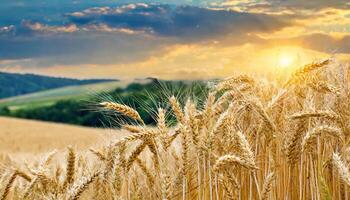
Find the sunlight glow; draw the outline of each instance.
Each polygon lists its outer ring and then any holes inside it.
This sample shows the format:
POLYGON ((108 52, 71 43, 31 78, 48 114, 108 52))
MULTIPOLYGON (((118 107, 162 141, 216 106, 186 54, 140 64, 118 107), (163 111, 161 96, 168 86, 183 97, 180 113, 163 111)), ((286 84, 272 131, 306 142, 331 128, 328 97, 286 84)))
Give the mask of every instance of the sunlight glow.
POLYGON ((284 68, 287 67, 291 66, 293 64, 294 60, 294 59, 291 55, 285 54, 283 54, 279 56, 279 66, 284 68))

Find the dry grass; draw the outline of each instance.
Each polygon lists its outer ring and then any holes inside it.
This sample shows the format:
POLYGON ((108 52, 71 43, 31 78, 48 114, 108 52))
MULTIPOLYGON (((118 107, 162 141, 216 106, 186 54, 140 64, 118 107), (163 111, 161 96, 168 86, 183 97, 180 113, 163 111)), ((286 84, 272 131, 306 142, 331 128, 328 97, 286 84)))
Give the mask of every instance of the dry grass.
POLYGON ((196 199, 276 199, 348 199, 350 195, 349 147, 350 135, 349 123, 350 117, 349 68, 327 60, 319 63, 313 63, 300 68, 284 83, 263 80, 246 76, 231 77, 220 82, 210 91, 204 104, 196 105, 197 99, 190 99, 183 105, 174 97, 169 98, 169 106, 158 110, 158 123, 156 127, 146 127, 135 109, 112 102, 105 102, 101 105, 132 118, 140 125, 124 125, 125 130, 129 131, 129 135, 119 139, 109 141, 100 148, 90 148, 90 151, 78 151, 70 146, 66 151, 67 155, 66 159, 57 160, 55 152, 50 153, 39 162, 23 164, 19 163, 11 163, 1 169, 1 191, 2 199, 118 199, 181 199, 185 200, 196 199), (168 117, 171 113, 177 120, 177 124, 169 127, 168 117))

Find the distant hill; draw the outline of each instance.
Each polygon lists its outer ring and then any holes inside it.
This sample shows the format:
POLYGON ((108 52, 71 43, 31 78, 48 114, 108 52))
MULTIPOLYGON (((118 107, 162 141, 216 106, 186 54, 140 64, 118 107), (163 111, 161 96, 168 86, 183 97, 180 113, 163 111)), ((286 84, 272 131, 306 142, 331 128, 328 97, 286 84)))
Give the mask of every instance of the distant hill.
POLYGON ((1 108, 6 107, 12 110, 39 107, 51 105, 61 100, 73 99, 78 100, 83 100, 102 92, 108 92, 116 89, 117 88, 121 88, 126 87, 129 83, 129 81, 112 81, 108 82, 80 85, 74 86, 68 86, 52 89, 36 92, 28 94, 20 95, 12 97, 0 99, 0 114, 1 112, 1 108))
MULTIPOLYGON (((0 100, 0 115, 21 118, 32 119, 95 127, 118 126, 118 122, 124 122, 129 119, 116 114, 115 112, 103 112, 96 104, 102 101, 115 101, 124 103, 131 106, 137 110, 146 124, 155 124, 154 112, 160 107, 168 108, 168 98, 172 95, 176 96, 180 102, 185 102, 189 95, 201 103, 208 91, 205 83, 199 82, 167 81, 149 80, 147 81, 139 80, 138 83, 134 82, 128 85, 122 83, 125 81, 114 82, 115 85, 107 85, 108 83, 100 83, 93 86, 94 95, 82 96, 87 92, 80 92, 86 90, 80 86, 68 87, 51 90, 0 100), (101 90, 97 89, 97 86, 105 89, 101 90), (74 94, 78 94, 78 99, 74 94), (153 102, 161 102, 156 104, 153 102)), ((173 120, 172 115, 168 117, 171 122, 173 120)))
POLYGON ((20 74, 0 72, 0 99, 3 98, 21 95, 45 90, 58 88, 68 86, 76 86, 89 84, 105 82, 116 81, 111 79, 90 79, 84 80, 65 78, 61 78, 45 76, 30 74, 20 74))

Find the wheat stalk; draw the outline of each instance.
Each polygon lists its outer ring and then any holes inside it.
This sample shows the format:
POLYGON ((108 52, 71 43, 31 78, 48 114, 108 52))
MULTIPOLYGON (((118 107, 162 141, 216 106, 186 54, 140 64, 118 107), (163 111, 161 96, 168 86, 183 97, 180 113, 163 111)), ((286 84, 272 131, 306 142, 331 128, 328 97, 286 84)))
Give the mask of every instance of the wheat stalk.
POLYGON ((16 170, 17 176, 21 177, 27 181, 30 182, 32 181, 32 178, 29 176, 31 175, 29 175, 24 172, 17 169, 16 170))
POLYGON ((284 85, 285 87, 289 86, 294 83, 298 83, 300 81, 304 79, 305 75, 306 75, 311 72, 317 69, 319 69, 327 65, 331 62, 331 59, 327 59, 325 60, 320 62, 316 62, 314 63, 308 64, 300 68, 294 72, 289 80, 288 79, 284 85))
POLYGON ((132 133, 139 133, 143 131, 142 127, 138 126, 130 125, 126 124, 125 126, 124 124, 122 128, 132 133))
POLYGON ((33 179, 32 180, 29 185, 26 189, 23 194, 23 199, 25 199, 30 195, 30 191, 31 192, 33 187, 38 183, 39 179, 37 176, 33 179))
POLYGON ((150 171, 149 171, 144 163, 143 163, 141 159, 137 158, 135 159, 137 163, 140 168, 144 173, 146 175, 147 179, 152 187, 153 183, 154 185, 154 178, 150 171))
POLYGON ((89 152, 91 152, 102 161, 105 161, 107 159, 105 155, 100 151, 97 150, 93 148, 88 149, 91 151, 89 152))
POLYGON ((112 146, 117 146, 122 144, 126 144, 124 143, 133 141, 138 140, 140 140, 138 139, 142 140, 152 137, 155 133, 155 131, 151 130, 145 130, 139 133, 135 133, 131 135, 125 137, 121 139, 116 141, 117 142, 114 142, 112 146))
POLYGON ((265 200, 269 199, 269 195, 271 191, 272 184, 275 177, 275 174, 272 172, 270 172, 266 177, 264 183, 262 193, 261 199, 264 200, 265 200))
POLYGON ((113 110, 124 115, 129 117, 142 123, 143 125, 144 123, 144 122, 137 111, 132 108, 128 106, 112 102, 103 102, 99 104, 108 109, 113 110))
POLYGON ((338 88, 325 82, 321 81, 317 80, 319 81, 314 81, 308 84, 311 88, 318 92, 325 93, 332 93, 338 95, 340 94, 340 88, 338 88))
POLYGON ((171 178, 169 174, 169 172, 165 173, 167 174, 163 174, 162 187, 162 192, 163 200, 171 200, 171 192, 172 194, 171 187, 171 178))
POLYGON ((75 167, 76 157, 74 149, 72 147, 68 147, 67 165, 66 168, 66 177, 64 183, 64 185, 65 187, 70 185, 70 184, 74 182, 75 167))
POLYGON ((217 159, 215 164, 214 167, 215 171, 218 171, 224 167, 233 164, 237 165, 250 169, 258 169, 258 168, 248 161, 240 157, 230 154, 232 155, 226 155, 222 156, 217 159))
POLYGON ((14 182, 18 174, 17 175, 17 171, 14 171, 10 177, 6 185, 5 186, 5 187, 0 199, 3 200, 5 200, 7 197, 14 182))
POLYGON ((87 189, 92 182, 98 177, 100 173, 99 172, 95 172, 95 173, 91 175, 91 176, 87 178, 83 178, 74 186, 72 188, 70 192, 70 194, 68 198, 70 200, 78 200, 81 196, 86 189, 87 191, 87 189))
POLYGON ((247 75, 238 75, 240 76, 235 76, 227 78, 222 81, 217 85, 215 89, 218 91, 226 89, 229 89, 235 87, 236 84, 240 84, 244 83, 252 85, 255 83, 255 80, 251 77, 247 75))
POLYGON ((313 139, 321 135, 321 133, 325 133, 326 134, 337 137, 338 139, 342 140, 343 137, 340 129, 335 127, 333 127, 326 125, 321 125, 323 126, 318 126, 307 132, 305 136, 303 137, 301 145, 302 147, 302 151, 303 151, 309 147, 311 146, 312 142, 313 139))
POLYGON ((290 138, 288 138, 287 143, 286 152, 289 164, 294 165, 297 160, 298 160, 301 153, 301 144, 302 134, 301 134, 304 130, 306 126, 306 121, 304 120, 300 120, 297 125, 297 127, 295 131, 291 134, 290 138))
POLYGON ((350 172, 348 168, 342 160, 338 153, 333 153, 333 163, 334 165, 337 169, 341 179, 349 186, 350 186, 350 172))
POLYGON ((137 158, 147 145, 148 143, 144 141, 145 142, 143 142, 137 146, 133 152, 131 154, 128 159, 126 163, 126 167, 128 171, 129 170, 132 164, 137 158))
POLYGON ((320 111, 312 112, 304 112, 296 113, 290 116, 289 118, 293 120, 298 120, 310 118, 324 118, 332 120, 339 120, 339 116, 333 112, 332 111, 324 110, 318 110, 320 111))
POLYGON ((255 160, 255 156, 250 145, 245 136, 241 131, 237 131, 236 134, 238 143, 239 143, 241 151, 241 154, 240 154, 246 161, 250 163, 250 165, 256 167, 254 168, 258 168, 256 166, 255 160))
POLYGON ((173 95, 169 100, 173 111, 179 123, 184 124, 185 122, 185 118, 181 107, 179 103, 173 95))

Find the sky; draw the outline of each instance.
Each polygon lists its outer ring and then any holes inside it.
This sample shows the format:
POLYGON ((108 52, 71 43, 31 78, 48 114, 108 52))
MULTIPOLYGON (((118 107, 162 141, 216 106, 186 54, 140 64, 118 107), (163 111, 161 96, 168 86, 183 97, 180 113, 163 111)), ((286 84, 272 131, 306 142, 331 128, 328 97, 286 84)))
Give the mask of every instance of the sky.
POLYGON ((188 0, 164 0, 160 1, 148 0, 141 1, 121 0, 2 0, 0 6, 0 71, 20 73, 33 73, 53 76, 83 78, 109 78, 128 79, 150 77, 166 79, 202 79, 226 77, 238 73, 252 73, 259 74, 281 72, 311 62, 335 56, 337 61, 347 63, 350 59, 350 2, 346 0, 217 0, 210 1, 188 0))

